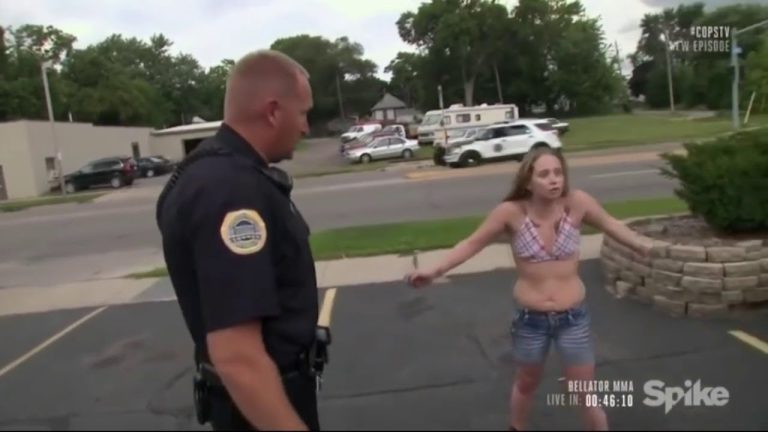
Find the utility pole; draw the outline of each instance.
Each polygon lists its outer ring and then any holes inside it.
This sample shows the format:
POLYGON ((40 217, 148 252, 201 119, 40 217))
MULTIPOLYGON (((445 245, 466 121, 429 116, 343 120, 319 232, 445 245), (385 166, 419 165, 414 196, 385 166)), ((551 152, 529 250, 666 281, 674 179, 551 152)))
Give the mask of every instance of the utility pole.
POLYGON ((498 70, 498 66, 497 61, 494 60, 494 69, 497 89, 499 101, 500 104, 503 104, 503 96, 501 86, 500 78, 498 70))
POLYGON ((44 61, 41 65, 41 70, 46 100, 47 108, 53 143, 55 156, 57 174, 59 179, 59 183, 62 195, 66 195, 65 183, 62 166, 62 157, 56 136, 55 128, 55 124, 47 74, 47 69, 52 66, 52 61, 44 61))
POLYGON ((671 113, 675 111, 674 102, 674 95, 672 75, 672 70, 670 50, 669 46, 671 42, 669 35, 666 29, 664 29, 665 41, 665 47, 667 67, 668 84, 669 90, 670 109, 671 113))
POLYGON ((342 120, 346 118, 342 98, 341 85, 340 76, 340 72, 337 72, 336 76, 337 94, 338 99, 339 103, 340 115, 342 120))
POLYGON ((615 60, 617 67, 619 75, 623 76, 622 69, 620 54, 618 43, 615 39, 614 43, 615 51, 616 51, 615 56, 615 60))
POLYGON ((734 68, 734 72, 732 84, 732 125, 734 130, 739 130, 739 59, 737 55, 741 53, 741 47, 738 46, 737 36, 743 33, 768 24, 768 20, 766 20, 752 25, 740 30, 731 27, 731 64, 734 68))
POLYGON ((441 118, 439 122, 439 124, 442 128, 443 135, 446 145, 448 140, 447 135, 445 128, 444 117, 444 103, 443 96, 442 85, 439 84, 438 87, 439 105, 442 112, 441 113, 441 118))

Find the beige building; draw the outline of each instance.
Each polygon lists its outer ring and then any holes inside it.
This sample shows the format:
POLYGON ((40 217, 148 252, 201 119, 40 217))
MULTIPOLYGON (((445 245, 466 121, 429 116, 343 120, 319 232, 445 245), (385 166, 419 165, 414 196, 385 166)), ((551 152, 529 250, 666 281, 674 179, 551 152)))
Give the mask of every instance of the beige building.
POLYGON ((0 123, 0 200, 39 196, 51 190, 51 185, 56 183, 54 135, 58 144, 62 159, 62 171, 67 174, 77 170, 90 161, 103 157, 114 156, 129 156, 138 157, 152 155, 150 144, 152 128, 95 126, 89 123, 76 123, 58 122, 54 124, 55 136, 50 123, 46 121, 24 121, 0 123))
POLYGON ((168 159, 177 161, 182 159, 190 152, 202 141, 206 138, 214 136, 223 121, 213 121, 211 122, 203 122, 188 124, 160 130, 151 131, 150 147, 153 155, 164 155, 168 159))

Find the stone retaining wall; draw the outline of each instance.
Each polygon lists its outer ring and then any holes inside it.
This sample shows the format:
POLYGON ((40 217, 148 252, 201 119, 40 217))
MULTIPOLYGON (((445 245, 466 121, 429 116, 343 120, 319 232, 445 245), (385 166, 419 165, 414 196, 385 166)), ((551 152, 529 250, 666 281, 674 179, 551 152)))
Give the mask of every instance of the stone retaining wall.
POLYGON ((652 305, 656 308, 675 316, 708 317, 722 317, 739 308, 768 301, 768 241, 758 240, 743 241, 733 246, 688 246, 657 241, 650 258, 642 258, 608 236, 604 236, 601 255, 607 290, 618 297, 628 297, 652 305))

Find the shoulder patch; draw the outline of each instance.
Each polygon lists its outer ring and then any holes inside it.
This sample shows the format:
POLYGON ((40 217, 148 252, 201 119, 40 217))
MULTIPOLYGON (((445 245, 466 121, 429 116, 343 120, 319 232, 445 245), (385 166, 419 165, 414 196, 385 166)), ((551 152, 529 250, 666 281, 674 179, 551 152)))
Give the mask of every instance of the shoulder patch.
POLYGON ((262 218, 257 211, 249 209, 243 209, 230 212, 225 216, 220 229, 221 237, 224 243, 233 253, 241 255, 246 255, 255 253, 261 250, 266 242, 267 236, 267 231, 266 226, 262 218))

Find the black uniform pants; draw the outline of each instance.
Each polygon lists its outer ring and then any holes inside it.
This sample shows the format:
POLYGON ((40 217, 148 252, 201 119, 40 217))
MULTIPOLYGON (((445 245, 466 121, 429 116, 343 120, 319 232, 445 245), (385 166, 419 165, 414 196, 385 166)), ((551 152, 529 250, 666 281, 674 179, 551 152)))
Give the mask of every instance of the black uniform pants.
MULTIPOLYGON (((306 372, 297 372, 283 376, 283 384, 289 400, 306 426, 311 430, 320 430, 317 405, 316 384, 315 377, 306 372)), ((210 423, 214 431, 225 430, 239 430, 250 431, 257 430, 246 420, 223 387, 217 387, 211 394, 211 406, 210 423)))

